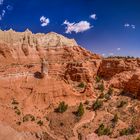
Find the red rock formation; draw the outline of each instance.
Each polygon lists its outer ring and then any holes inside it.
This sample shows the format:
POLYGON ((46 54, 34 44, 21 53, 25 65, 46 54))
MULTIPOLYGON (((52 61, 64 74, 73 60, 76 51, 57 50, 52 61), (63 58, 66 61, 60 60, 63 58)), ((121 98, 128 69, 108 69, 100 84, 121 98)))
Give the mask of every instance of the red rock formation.
POLYGON ((102 80, 106 87, 112 86, 119 89, 123 89, 131 94, 139 96, 140 92, 140 72, 136 72, 140 70, 140 59, 119 59, 115 58, 105 59, 102 58, 98 55, 86 50, 78 45, 75 40, 67 38, 61 35, 52 32, 47 34, 33 34, 28 30, 22 33, 11 30, 7 31, 0 31, 0 104, 2 104, 0 107, 0 121, 5 122, 15 129, 19 131, 24 131, 37 132, 43 129, 36 124, 30 123, 27 128, 26 123, 19 126, 15 123, 21 121, 26 114, 32 114, 38 118, 44 118, 44 115, 53 110, 57 106, 59 102, 64 101, 70 106, 72 106, 79 102, 87 100, 96 98, 95 92, 95 78, 97 75, 104 78, 102 80), (15 99, 20 103, 15 108, 12 104, 13 99, 15 99), (18 116, 13 110, 18 107, 22 114, 18 116), (82 83, 82 88, 77 86, 82 83))
POLYGON ((103 59, 98 72, 98 75, 105 78, 113 78, 111 77, 122 72, 127 71, 135 71, 139 66, 140 68, 139 61, 140 60, 134 59, 120 59, 114 58, 111 58, 107 59, 103 59))
POLYGON ((132 78, 128 81, 124 88, 124 91, 129 93, 130 94, 131 94, 140 99, 140 71, 136 72, 135 74, 133 74, 132 78))

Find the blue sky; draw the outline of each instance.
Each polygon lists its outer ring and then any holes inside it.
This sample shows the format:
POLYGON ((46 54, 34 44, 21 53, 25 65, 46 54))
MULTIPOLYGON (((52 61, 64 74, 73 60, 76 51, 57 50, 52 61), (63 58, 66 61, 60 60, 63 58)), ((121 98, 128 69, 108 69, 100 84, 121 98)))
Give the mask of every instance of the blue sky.
POLYGON ((17 31, 24 31, 27 27, 34 33, 40 32, 47 33, 53 31, 64 35, 68 37, 73 38, 82 46, 94 52, 102 54, 106 56, 109 55, 121 55, 140 56, 140 0, 0 0, 0 26, 2 30, 7 30, 11 28, 17 31))

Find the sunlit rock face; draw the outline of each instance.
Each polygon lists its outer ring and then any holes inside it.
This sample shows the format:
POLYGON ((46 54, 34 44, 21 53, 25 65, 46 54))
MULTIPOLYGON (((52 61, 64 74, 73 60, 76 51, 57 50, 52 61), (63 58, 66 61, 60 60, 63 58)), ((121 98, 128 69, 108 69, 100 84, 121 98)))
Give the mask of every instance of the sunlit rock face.
POLYGON ((42 33, 34 34, 28 30, 24 32, 16 32, 12 30, 6 31, 0 31, 0 66, 1 68, 0 75, 3 79, 0 81, 1 85, 0 90, 2 96, 4 91, 9 92, 8 90, 10 87, 10 96, 6 97, 4 95, 2 98, 3 102, 7 98, 7 101, 13 98, 18 98, 23 105, 23 111, 27 112, 34 109, 37 104, 40 108, 44 108, 58 103, 62 100, 66 101, 70 104, 74 104, 80 101, 90 95, 94 95, 93 84, 101 61, 101 57, 79 46, 74 39, 69 39, 59 34, 53 32, 46 34, 40 34, 42 33), (86 85, 83 90, 83 94, 80 94, 74 87, 82 82, 86 85), (44 78, 41 79, 42 74, 44 78))
POLYGON ((33 34, 31 31, 27 30, 24 32, 16 32, 11 29, 7 31, 0 31, 0 57, 2 62, 4 62, 4 60, 7 62, 15 61, 19 62, 23 62, 28 60, 27 59, 31 61, 39 61, 39 58, 44 56, 45 53, 47 48, 53 47, 54 50, 58 48, 56 47, 71 47, 78 46, 78 45, 74 39, 69 39, 59 34, 52 32, 45 34, 37 33, 39 34, 33 34))
POLYGON ((54 32, 51 32, 47 34, 40 33, 34 34, 29 30, 28 29, 24 32, 16 32, 11 29, 7 31, 2 31, 1 29, 0 34, 0 40, 4 42, 5 43, 14 44, 14 45, 18 44, 25 45, 34 46, 39 45, 43 47, 49 47, 66 46, 70 46, 68 47, 74 46, 78 46, 78 45, 74 39, 69 39, 61 35, 54 32))

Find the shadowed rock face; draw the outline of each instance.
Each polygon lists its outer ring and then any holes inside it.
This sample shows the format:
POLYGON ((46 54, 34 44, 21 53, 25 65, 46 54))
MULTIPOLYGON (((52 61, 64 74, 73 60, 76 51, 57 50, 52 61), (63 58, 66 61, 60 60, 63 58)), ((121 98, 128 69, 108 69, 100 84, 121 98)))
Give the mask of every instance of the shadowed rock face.
POLYGON ((135 96, 135 97, 140 99, 140 71, 138 72, 136 72, 127 83, 124 89, 125 91, 130 93, 131 94, 135 96))
POLYGON ((140 68, 140 60, 139 58, 135 59, 131 59, 123 58, 120 59, 116 58, 110 58, 106 59, 103 59, 101 63, 98 71, 98 75, 104 78, 108 81, 108 85, 110 85, 116 88, 120 89, 124 89, 125 93, 129 93, 131 96, 131 94, 139 98, 140 88, 140 77, 139 79, 140 72, 139 74, 140 68))
POLYGON ((135 59, 119 59, 116 58, 112 59, 103 59, 100 66, 98 73, 101 77, 107 78, 111 78, 112 77, 115 75, 125 71, 135 71, 139 66, 140 68, 139 60, 135 59))

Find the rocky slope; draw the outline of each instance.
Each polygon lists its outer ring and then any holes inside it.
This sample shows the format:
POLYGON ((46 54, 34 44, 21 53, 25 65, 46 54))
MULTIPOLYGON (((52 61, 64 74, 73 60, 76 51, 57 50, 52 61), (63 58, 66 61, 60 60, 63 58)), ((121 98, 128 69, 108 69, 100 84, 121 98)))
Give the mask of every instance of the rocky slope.
MULTIPOLYGON (((69 39, 63 36, 53 32, 46 34, 40 34, 42 33, 34 34, 28 30, 24 32, 16 32, 12 30, 6 31, 0 31, 0 115, 0 121, 2 121, 0 129, 4 129, 5 130, 4 133, 0 133, 0 140, 7 134, 7 140, 12 136, 14 140, 20 135, 21 139, 25 139, 27 137, 31 139, 63 140, 69 139, 77 140, 77 136, 73 136, 77 131, 75 128, 75 122, 80 127, 87 122, 96 123, 92 117, 93 120, 86 120, 87 116, 91 113, 90 111, 85 111, 84 123, 73 116, 73 110, 80 102, 84 102, 88 100, 92 103, 100 96, 100 90, 99 88, 100 84, 104 84, 104 90, 107 91, 111 87, 118 91, 127 94, 139 97, 140 91, 140 80, 139 76, 140 66, 140 59, 108 58, 103 58, 99 55, 93 53, 79 46, 74 39, 69 39), (70 107, 67 113, 63 114, 57 114, 53 111, 61 101, 65 101, 70 107), (68 124, 63 126, 62 121, 68 124), (63 127, 60 130, 60 122, 63 127), (5 131, 8 130, 8 135, 5 131)), ((92 139, 90 133, 85 134, 84 138, 92 139)), ((95 116, 95 120, 98 120, 98 112, 95 116)), ((117 100, 115 95, 112 100, 115 102, 117 100)), ((127 122, 125 125, 119 124, 123 126, 127 126, 127 122)), ((92 137, 95 137, 94 133, 92 137)), ((118 136, 116 133, 114 135, 118 136)))
POLYGON ((137 59, 131 58, 106 58, 108 59, 103 59, 100 65, 100 67, 98 71, 98 76, 102 77, 108 81, 108 85, 110 86, 111 85, 119 89, 124 89, 126 93, 127 92, 135 95, 139 94, 139 81, 138 76, 139 78, 140 64, 140 60, 138 57, 137 59))

